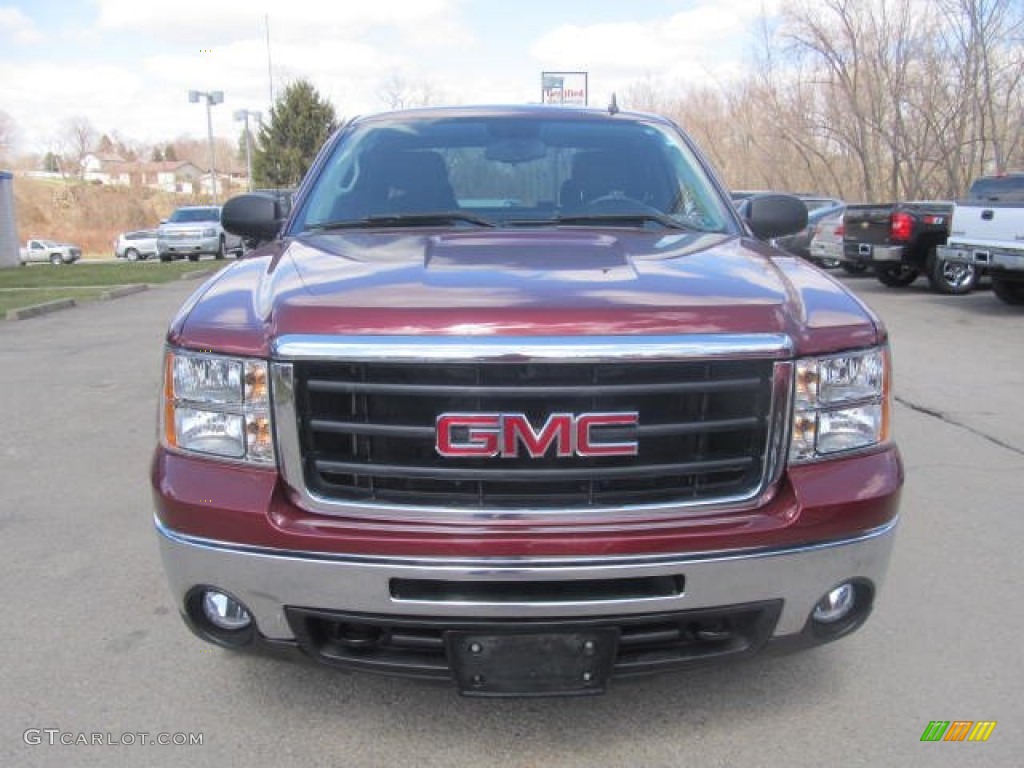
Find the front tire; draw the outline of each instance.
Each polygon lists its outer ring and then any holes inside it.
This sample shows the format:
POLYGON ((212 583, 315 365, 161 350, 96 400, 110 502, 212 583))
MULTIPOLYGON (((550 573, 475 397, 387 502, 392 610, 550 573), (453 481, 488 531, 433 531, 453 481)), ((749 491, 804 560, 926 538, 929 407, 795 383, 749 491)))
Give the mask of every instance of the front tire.
POLYGON ((908 286, 914 282, 919 275, 919 271, 912 267, 902 264, 889 264, 875 267, 875 273, 878 280, 884 285, 891 287, 903 287, 908 286))
POLYGON ((128 248, 125 252, 124 257, 129 261, 135 261, 139 260, 139 253, 136 249, 132 248, 128 248))
POLYGON ((188 260, 192 262, 198 262, 201 254, 195 253, 191 254, 188 254, 188 260))
POLYGON ((215 254, 215 258, 219 260, 225 258, 226 249, 225 238, 222 236, 219 240, 218 248, 215 254))
POLYGON ((55 253, 50 255, 49 260, 50 264, 56 266, 60 266, 63 262, 61 256, 55 253))
POLYGON ((1000 277, 992 276, 992 288, 993 292, 1000 300, 1009 305, 1020 306, 1024 305, 1024 282, 1015 281, 1000 277))
POLYGON ((933 254, 928 257, 928 280, 931 288, 936 292, 949 295, 964 295, 973 290, 977 282, 977 271, 973 265, 962 262, 956 262, 939 259, 933 254))

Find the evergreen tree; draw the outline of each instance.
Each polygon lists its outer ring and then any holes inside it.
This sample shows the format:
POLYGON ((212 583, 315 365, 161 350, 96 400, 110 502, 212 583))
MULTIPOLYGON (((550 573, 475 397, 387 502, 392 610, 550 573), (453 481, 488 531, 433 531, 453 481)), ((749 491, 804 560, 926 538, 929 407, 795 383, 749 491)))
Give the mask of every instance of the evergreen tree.
POLYGON ((253 156, 253 173, 258 185, 277 187, 293 187, 299 183, 313 161, 320 147, 337 127, 335 111, 330 102, 323 99, 308 80, 298 80, 287 87, 270 110, 270 119, 261 126, 253 156))
POLYGON ((151 161, 158 162, 162 161, 165 159, 163 151, 159 145, 155 145, 152 150, 151 157, 151 161))

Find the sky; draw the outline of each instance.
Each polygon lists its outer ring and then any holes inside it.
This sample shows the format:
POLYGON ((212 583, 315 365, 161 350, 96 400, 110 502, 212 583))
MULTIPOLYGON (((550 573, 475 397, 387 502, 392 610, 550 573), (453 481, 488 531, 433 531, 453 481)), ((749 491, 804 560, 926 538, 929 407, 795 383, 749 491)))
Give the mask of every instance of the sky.
POLYGON ((389 109, 396 83, 411 97, 426 88, 436 104, 525 103, 540 101, 542 71, 587 71, 590 106, 605 106, 613 92, 623 94, 632 85, 644 81, 660 86, 725 84, 748 67, 756 17, 778 4, 773 0, 173 0, 0 0, 0 109, 12 119, 18 153, 59 150, 69 120, 84 117, 100 132, 145 145, 170 141, 180 136, 207 137, 206 104, 188 102, 188 91, 224 91, 224 103, 212 108, 213 133, 220 137, 236 139, 243 126, 233 118, 238 109, 268 113, 271 102, 289 82, 306 77, 342 118, 389 109))

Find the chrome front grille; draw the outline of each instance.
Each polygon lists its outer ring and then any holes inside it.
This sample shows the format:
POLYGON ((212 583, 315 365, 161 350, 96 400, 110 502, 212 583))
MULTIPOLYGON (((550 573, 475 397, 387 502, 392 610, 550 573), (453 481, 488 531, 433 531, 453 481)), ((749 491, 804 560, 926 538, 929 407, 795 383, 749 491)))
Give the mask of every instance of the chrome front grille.
POLYGON ((554 359, 524 355, 519 359, 432 359, 391 361, 383 348, 380 359, 302 359, 276 365, 276 384, 286 405, 278 414, 291 422, 278 427, 284 447, 287 480, 323 504, 501 511, 579 511, 659 505, 704 505, 752 498, 771 481, 778 462, 778 441, 785 427, 779 409, 788 404, 789 366, 768 355, 717 356, 710 359, 588 359, 554 359), (636 456, 560 456, 554 448, 539 456, 444 458, 436 448, 436 420, 441 413, 522 413, 538 429, 550 414, 637 413, 637 426, 603 427, 602 441, 636 441, 636 456))
POLYGON ((203 230, 199 228, 189 229, 170 230, 163 233, 162 238, 169 240, 189 240, 202 237, 203 230))

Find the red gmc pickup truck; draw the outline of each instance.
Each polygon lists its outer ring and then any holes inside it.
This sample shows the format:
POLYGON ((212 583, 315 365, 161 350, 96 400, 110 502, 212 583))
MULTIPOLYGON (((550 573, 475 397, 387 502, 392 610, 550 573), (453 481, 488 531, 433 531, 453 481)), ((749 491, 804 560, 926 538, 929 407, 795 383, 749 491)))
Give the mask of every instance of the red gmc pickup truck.
POLYGON ((657 116, 555 107, 418 109, 352 120, 327 141, 285 216, 274 196, 242 195, 224 205, 225 228, 265 245, 211 277, 182 307, 167 333, 159 434, 152 472, 159 542, 174 599, 194 633, 224 647, 300 654, 337 667, 447 681, 466 696, 580 695, 601 692, 616 678, 830 641, 858 629, 868 616, 889 562, 904 472, 890 432, 891 378, 887 333, 878 318, 827 274, 765 241, 803 228, 807 209, 795 198, 772 194, 751 201, 742 220, 701 154, 676 125, 657 116))

